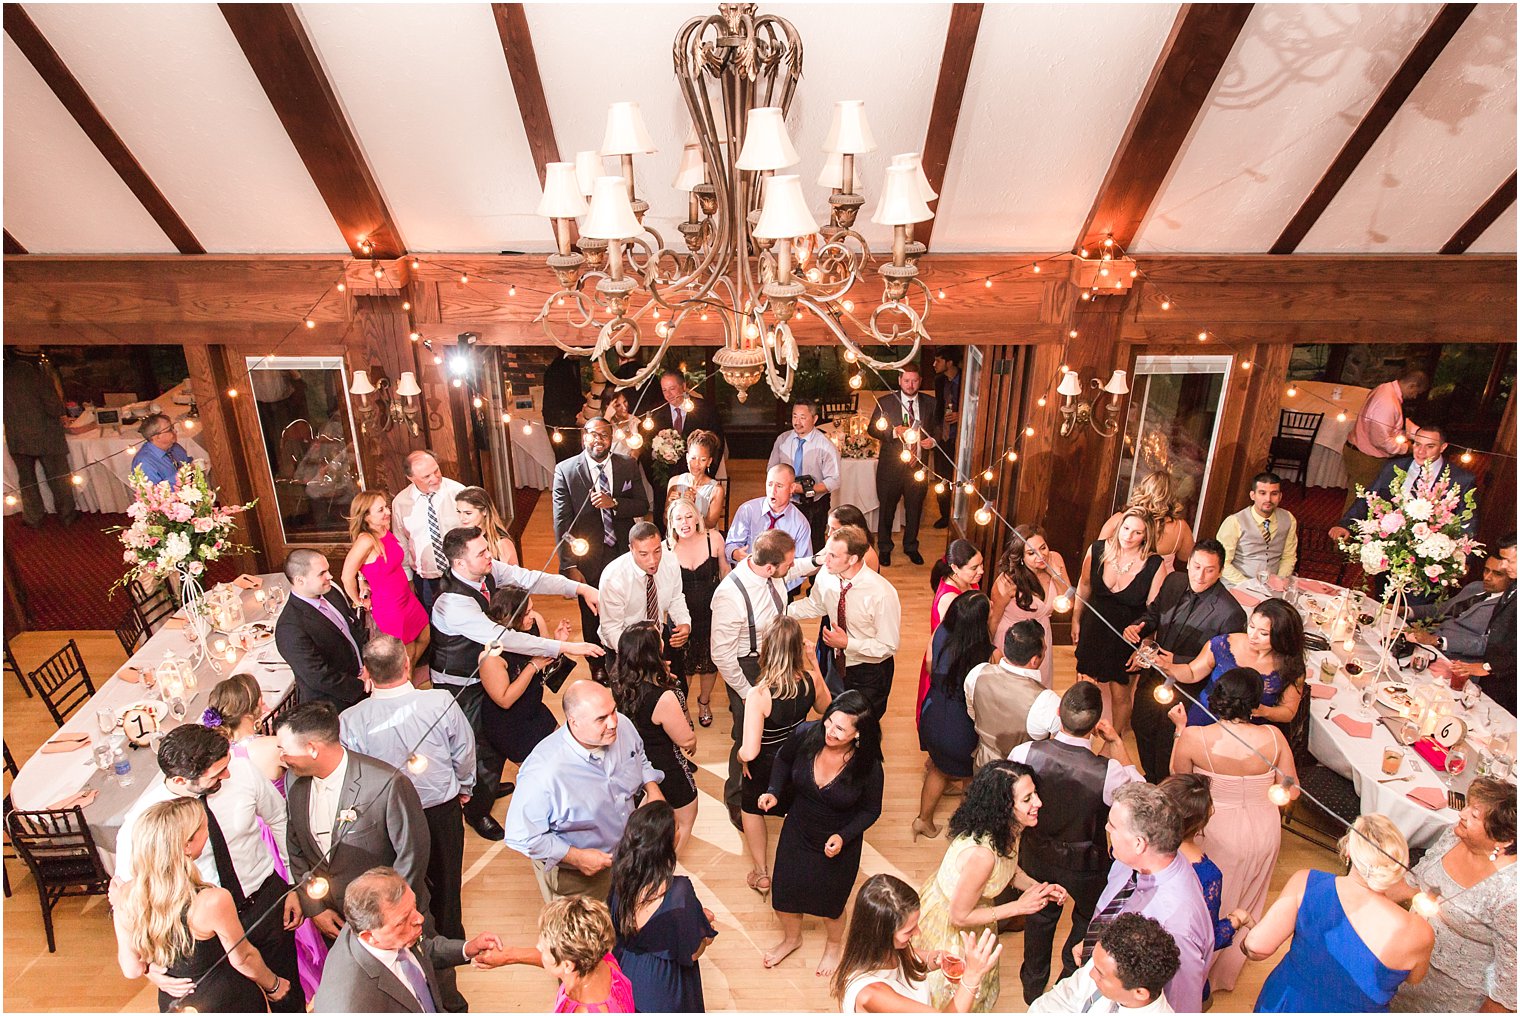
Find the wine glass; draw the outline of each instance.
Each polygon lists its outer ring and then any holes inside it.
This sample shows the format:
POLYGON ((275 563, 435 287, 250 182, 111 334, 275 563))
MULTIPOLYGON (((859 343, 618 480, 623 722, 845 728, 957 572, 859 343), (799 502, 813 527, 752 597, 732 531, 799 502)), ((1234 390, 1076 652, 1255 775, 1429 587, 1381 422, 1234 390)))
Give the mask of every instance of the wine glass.
POLYGON ((112 708, 103 706, 96 709, 96 718, 99 729, 102 734, 108 735, 115 729, 117 720, 115 712, 112 708))
POLYGON ((1375 705, 1377 694, 1377 685, 1368 677, 1362 686, 1359 700, 1360 704, 1360 719, 1370 722, 1376 718, 1375 705))
POLYGON ((157 700, 160 692, 155 669, 151 667, 143 667, 140 671, 142 684, 144 688, 146 696, 149 700, 157 700))
POLYGON ((93 760, 96 768, 102 772, 109 772, 113 766, 113 748, 109 740, 102 740, 93 746, 93 760))
POLYGON ((1460 746, 1455 746, 1447 751, 1444 766, 1446 776, 1444 780, 1447 791, 1451 792, 1452 778, 1462 773, 1465 769, 1468 761, 1466 752, 1460 746))
POLYGON ((1415 754, 1412 745, 1421 738, 1420 726, 1413 718, 1405 720, 1398 728, 1396 732, 1396 737, 1399 743, 1404 747, 1406 756, 1413 762, 1415 754))
POLYGON ((183 722, 186 718, 188 711, 187 704, 182 696, 174 696, 170 701, 170 711, 176 720, 183 722))
POLYGON ((1461 694, 1461 699, 1463 707, 1470 712, 1478 706, 1482 699, 1482 689, 1475 681, 1469 681, 1464 687, 1461 694))

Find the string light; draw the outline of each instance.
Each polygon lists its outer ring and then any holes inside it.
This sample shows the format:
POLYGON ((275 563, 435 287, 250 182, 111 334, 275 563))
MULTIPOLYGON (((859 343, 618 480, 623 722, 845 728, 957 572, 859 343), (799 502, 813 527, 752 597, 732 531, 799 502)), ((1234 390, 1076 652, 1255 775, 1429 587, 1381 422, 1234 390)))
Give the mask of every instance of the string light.
POLYGON ((461 273, 459 279, 459 283, 463 285, 469 283, 469 278, 467 274, 461 273))
POLYGON ((4 498, 4 502, 6 506, 15 506, 18 502, 16 495, 7 493, 4 498))
POLYGON ((578 557, 584 557, 589 553, 590 547, 589 541, 584 538, 577 537, 570 540, 570 547, 572 554, 578 557))
POLYGON ((563 443, 563 437, 558 429, 551 430, 551 441, 556 444, 563 443))
POLYGON ((511 417, 509 412, 503 411, 501 414, 501 421, 503 425, 510 425, 511 421, 511 417))
POLYGON ((307 329, 313 329, 316 327, 316 323, 312 318, 307 318, 304 323, 307 329))
POLYGON ((1198 341, 1203 342, 1207 340, 1208 336, 1207 330, 1198 332, 1198 341))
POLYGON ((887 428, 887 423, 884 417, 877 417, 875 424, 876 429, 884 432, 887 428))
POLYGON ((239 393, 238 389, 235 387, 229 387, 226 391, 227 397, 234 399, 238 397, 239 393))
POLYGON ((522 429, 522 433, 526 436, 530 436, 533 432, 533 425, 531 421, 523 422, 522 429))
POLYGON ((1005 458, 1010 464, 1018 462, 1018 453, 1013 450, 1009 450, 1006 454, 1005 458))
POLYGON ((642 447, 644 443, 643 437, 636 430, 628 435, 626 442, 629 448, 636 450, 642 447))
POLYGON ((410 333, 409 337, 411 341, 416 342, 420 341, 422 337, 420 332, 414 331, 410 333))
POLYGON ((1171 302, 1168 300, 1163 300, 1161 303, 1161 309, 1164 311, 1169 311, 1171 308, 1171 302))
POLYGON ((1347 415, 1344 411, 1338 412, 1338 413, 1336 418, 1338 422, 1343 423, 1347 421, 1347 415))
POLYGON ((984 481, 991 482, 996 478, 993 470, 989 468, 982 473, 984 481))
POLYGON ((979 525, 985 526, 991 523, 993 518, 993 514, 990 509, 985 506, 975 512, 974 517, 975 522, 979 525))
POLYGON ((841 303, 845 312, 852 312, 854 309, 853 301, 846 299, 841 303))
POLYGON ((452 385, 457 389, 462 388, 463 384, 462 378, 454 378, 452 381, 452 385))
POLYGON ((1286 392, 1287 397, 1296 397, 1298 393, 1296 386, 1290 384, 1287 389, 1286 392))
POLYGON ((443 359, 441 355, 435 353, 432 359, 434 366, 443 364, 443 359))
POLYGON ((1033 437, 1036 432, 1034 427, 1031 425, 1025 427, 1024 432, 1024 437, 1033 437))
POLYGON ((905 463, 912 461, 912 454, 911 450, 905 447, 900 454, 901 461, 905 463))
POLYGON ((990 289, 992 286, 992 281, 990 277, 987 277, 984 281, 984 287, 990 289))
POLYGON ((314 900, 321 900, 327 896, 331 887, 329 879, 325 876, 318 874, 311 877, 307 882, 305 887, 308 897, 314 900))
POLYGON ((946 293, 944 289, 940 289, 938 292, 938 299, 942 301, 946 299, 946 293))
POLYGON ((410 311, 412 308, 410 301, 403 301, 402 306, 402 311, 410 311))
POLYGON ((385 274, 385 271, 383 267, 376 266, 373 271, 374 278, 378 280, 384 278, 385 274))
POLYGON ((1469 464, 1473 461, 1473 456, 1471 450, 1464 450, 1459 459, 1464 465, 1469 464))
POLYGON ((1077 339, 1079 334, 1077 329, 1073 329, 1069 331, 1068 336, 1071 339, 1077 339))
POLYGON ((919 442, 919 433, 915 428, 909 427, 902 432, 902 440, 904 444, 915 445, 919 442))
POLYGON ((1036 402, 1038 407, 1043 408, 1047 405, 1047 397, 1044 395, 1042 395, 1037 398, 1036 402))
POLYGON ((1175 680, 1169 674, 1164 683, 1157 686, 1154 690, 1153 695, 1156 702, 1163 705, 1170 705, 1176 699, 1175 680))
POLYGON ((970 496, 976 494, 976 488, 973 482, 968 481, 963 484, 963 490, 966 495, 970 496))
POLYGON ((1423 890, 1415 894, 1411 901, 1411 907, 1418 915, 1428 920, 1436 916, 1439 910, 1440 897, 1423 890))
POLYGON ((652 417, 645 417, 642 422, 641 426, 646 431, 651 431, 654 429, 655 423, 652 417))
POLYGON ((926 470, 921 467, 915 471, 912 478, 917 482, 925 482, 927 475, 926 470))
POLYGON ((854 363, 858 361, 858 354, 852 349, 847 349, 845 353, 845 358, 847 362, 854 363))
POLYGON ((1273 784, 1268 791, 1268 798, 1275 806, 1284 807, 1291 801, 1291 790, 1293 783, 1292 778, 1284 777, 1282 781, 1273 784))
POLYGON ((341 293, 346 291, 346 285, 340 280, 336 285, 337 292, 341 293))
POLYGON ((1032 267, 1033 273, 1038 274, 1042 272, 1041 266, 1036 262, 1032 267))
MULTIPOLYGON (((508 297, 516 297, 516 292, 515 285, 510 285, 508 291, 508 297)), ((656 310, 655 314, 656 320, 660 316, 656 310)))
POLYGON ((1252 368, 1253 364, 1251 360, 1244 360, 1241 364, 1241 369, 1248 371, 1252 368))
POLYGON ((484 404, 482 399, 478 396, 475 396, 472 400, 473 408, 478 410, 482 408, 484 404))
MULTIPOLYGON (((849 378, 849 387, 854 390, 858 390, 862 388, 863 382, 863 378, 858 372, 849 378)), ((881 419, 879 429, 884 429, 885 420, 881 419)))
POLYGON ((1069 595, 1063 593, 1055 598, 1053 602, 1053 609, 1059 613, 1064 613, 1070 610, 1072 606, 1072 601, 1069 595))
MULTIPOLYGON (((945 493, 947 488, 945 482, 939 481, 934 486, 934 491, 937 495, 941 495, 945 493)), ((13 503, 13 497, 8 499, 8 503, 13 503)))

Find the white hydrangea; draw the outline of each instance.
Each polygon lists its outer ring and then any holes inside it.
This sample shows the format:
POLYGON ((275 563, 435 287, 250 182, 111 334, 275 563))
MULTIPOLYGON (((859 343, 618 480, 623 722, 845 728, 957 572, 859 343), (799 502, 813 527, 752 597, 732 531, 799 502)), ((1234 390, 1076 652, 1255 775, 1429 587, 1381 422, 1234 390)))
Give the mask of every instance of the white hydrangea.
POLYGON ((1436 532, 1419 542, 1416 546, 1416 552, 1421 557, 1433 560, 1446 560, 1452 558, 1457 549, 1455 541, 1442 533, 1436 532))
POLYGON ((1361 546, 1361 563, 1364 571, 1369 574, 1379 574, 1388 567, 1385 544, 1381 541, 1369 541, 1361 546))

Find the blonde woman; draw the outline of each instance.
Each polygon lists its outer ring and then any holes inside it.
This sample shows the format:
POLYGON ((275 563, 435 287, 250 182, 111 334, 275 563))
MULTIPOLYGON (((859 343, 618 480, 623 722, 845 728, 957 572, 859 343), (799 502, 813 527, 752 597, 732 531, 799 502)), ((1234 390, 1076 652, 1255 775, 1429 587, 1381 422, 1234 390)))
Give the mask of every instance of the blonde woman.
POLYGON ((127 885, 124 900, 115 910, 120 968, 130 980, 145 976, 150 966, 163 967, 170 977, 198 980, 192 993, 179 1000, 159 992, 160 1011, 168 1012, 176 1004, 192 1005, 199 1012, 266 1012, 269 1002, 283 999, 292 986, 268 968, 258 950, 246 939, 230 892, 203 881, 193 859, 206 849, 209 833, 203 806, 199 798, 178 798, 151 806, 139 818, 131 841, 136 875, 127 885))
POLYGON ((485 490, 479 487, 468 487, 455 494, 456 511, 460 527, 479 527, 488 540, 494 559, 513 566, 519 565, 518 551, 504 523, 485 490))
POLYGON ((757 800, 768 791, 774 761, 782 745, 812 711, 821 716, 831 702, 830 692, 819 674, 813 653, 806 648, 800 623, 784 615, 773 620, 763 633, 759 656, 760 675, 745 704, 744 729, 738 756, 744 764, 741 797, 743 833, 753 866, 745 882, 763 897, 771 890, 767 864, 767 837, 765 814, 785 816, 784 806, 761 812, 757 800))
MULTIPOLYGON (((1163 558, 1163 576, 1186 564, 1195 542, 1195 535, 1186 519, 1183 504, 1175 495, 1170 475, 1162 469, 1149 474, 1136 485, 1129 498, 1125 508, 1143 508, 1152 518, 1154 551, 1163 558)), ((1100 531, 1099 539, 1110 539, 1124 516, 1122 511, 1109 518, 1100 531)))
POLYGON ((429 642, 429 619, 404 570, 405 553, 391 529, 391 507, 389 495, 383 490, 373 489, 359 492, 351 502, 348 519, 352 545, 343 563, 342 584, 351 602, 372 612, 376 629, 397 638, 407 646, 410 661, 414 666, 429 642), (368 594, 362 593, 359 580, 363 576, 368 594))
POLYGON ((720 529, 726 495, 723 486, 709 474, 718 457, 720 443, 716 435, 708 431, 699 429, 692 432, 687 439, 687 456, 688 471, 671 477, 668 482, 668 497, 692 500, 702 517, 707 529, 720 529))
POLYGON ((1121 737, 1128 731, 1133 707, 1133 689, 1129 672, 1125 669, 1134 649, 1120 634, 1138 619, 1148 603, 1156 598, 1164 577, 1159 556, 1152 552, 1153 530, 1148 512, 1139 508, 1127 508, 1111 539, 1095 541, 1088 549, 1081 565, 1077 602, 1073 609, 1072 630, 1078 677, 1098 682, 1104 696, 1106 714, 1121 737))
POLYGON ((684 647, 673 650, 672 669, 689 684, 695 677, 698 687, 698 723, 704 727, 712 725, 711 697, 716 683, 717 670, 710 653, 711 611, 707 608, 719 583, 729 572, 722 532, 707 527, 694 501, 677 497, 667 504, 667 548, 675 554, 681 568, 683 594, 687 603, 698 607, 692 613, 691 632, 684 647))

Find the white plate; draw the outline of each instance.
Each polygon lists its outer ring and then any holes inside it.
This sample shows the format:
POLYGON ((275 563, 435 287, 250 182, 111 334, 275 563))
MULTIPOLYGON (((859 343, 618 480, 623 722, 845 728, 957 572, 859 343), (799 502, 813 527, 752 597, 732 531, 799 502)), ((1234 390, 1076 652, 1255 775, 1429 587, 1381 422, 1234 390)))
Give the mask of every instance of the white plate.
POLYGON ((237 642, 246 641, 247 646, 251 648, 268 644, 274 637, 274 626, 272 622, 266 621, 250 621, 240 626, 228 633, 230 639, 237 642))
POLYGON ((1393 710, 1412 709, 1414 704, 1410 691, 1410 686, 1402 682, 1385 682, 1378 685, 1377 690, 1377 701, 1393 710))

